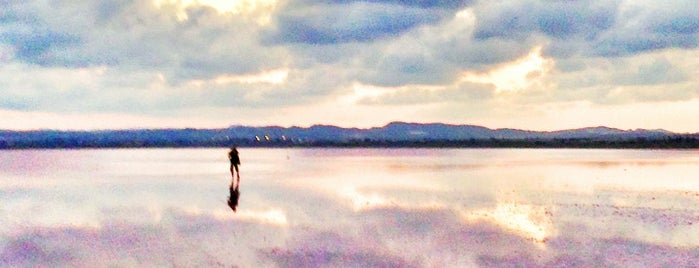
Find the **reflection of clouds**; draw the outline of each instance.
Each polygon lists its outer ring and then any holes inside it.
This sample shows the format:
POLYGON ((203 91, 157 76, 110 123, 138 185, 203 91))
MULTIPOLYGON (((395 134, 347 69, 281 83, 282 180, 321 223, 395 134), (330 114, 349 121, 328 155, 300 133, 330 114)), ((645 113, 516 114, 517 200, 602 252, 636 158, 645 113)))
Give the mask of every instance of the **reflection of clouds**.
POLYGON ((586 233, 600 231, 564 222, 557 236, 549 238, 544 251, 527 238, 493 220, 464 221, 461 214, 449 208, 416 209, 393 207, 360 210, 354 213, 353 220, 336 226, 318 222, 297 225, 290 221, 283 227, 267 220, 202 213, 195 214, 175 209, 164 210, 159 223, 106 221, 101 228, 79 227, 54 227, 22 228, 3 236, 0 245, 0 266, 236 266, 323 267, 455 267, 551 266, 560 267, 583 266, 674 266, 695 267, 699 262, 695 247, 681 247, 667 246, 620 237, 597 237, 586 233))
POLYGON ((148 223, 125 222, 118 220, 104 222, 101 228, 79 227, 46 227, 22 228, 9 235, 3 236, 0 242, 0 267, 54 266, 71 267, 132 267, 136 266, 155 267, 229 266, 233 264, 248 264, 244 266, 261 263, 254 248, 267 248, 283 243, 284 231, 274 225, 259 221, 239 220, 220 220, 208 215, 195 215, 175 210, 163 211, 163 221, 156 224, 148 223))
POLYGON ((559 228, 559 234, 566 233, 569 237, 601 240, 614 239, 624 239, 632 241, 638 241, 656 245, 687 248, 694 248, 699 247, 699 241, 695 238, 699 236, 699 211, 691 209, 662 208, 622 206, 596 203, 597 204, 577 204, 562 204, 558 206, 557 213, 558 217, 556 221, 559 228))
POLYGON ((378 192, 373 192, 365 193, 353 188, 346 188, 339 191, 340 196, 347 199, 352 205, 352 207, 355 212, 360 211, 381 208, 387 208, 394 207, 408 209, 437 208, 443 208, 444 205, 436 201, 425 198, 424 194, 413 190, 411 191, 401 190, 405 193, 397 196, 396 195, 382 194, 378 192))
POLYGON ((270 260, 280 267, 419 267, 411 263, 400 256, 387 250, 366 245, 365 241, 336 232, 318 231, 319 232, 305 233, 292 238, 291 243, 288 248, 274 248, 261 250, 261 256, 270 260))
MULTIPOLYGON (((373 151, 332 151, 330 160, 323 159, 323 154, 307 156, 301 169, 295 161, 302 153, 295 150, 245 150, 248 159, 242 183, 243 193, 237 214, 224 204, 230 177, 224 160, 221 176, 209 176, 207 171, 193 169, 187 174, 124 178, 110 166, 84 180, 59 181, 58 187, 39 184, 35 187, 0 187, 0 267, 49 266, 136 266, 347 267, 552 267, 601 267, 675 266, 698 267, 699 195, 690 175, 684 177, 684 187, 660 174, 683 166, 644 166, 624 173, 623 168, 576 165, 542 165, 501 167, 508 159, 491 164, 478 158, 461 159, 471 151, 449 151, 446 160, 435 154, 422 159, 406 151, 398 151, 398 160, 382 150, 380 157, 372 158, 373 151), (617 185, 638 183, 634 176, 645 171, 657 186, 670 185, 675 191, 648 185, 648 191, 640 191, 638 185, 607 187, 600 183, 612 181, 617 185), (483 168, 468 168, 459 163, 475 161, 483 168), (585 191, 570 191, 579 185, 589 185, 585 191), (404 159, 407 167, 395 169, 404 159), (284 157, 288 152, 293 156, 290 161, 284 157)), ((199 159, 188 155, 198 151, 183 151, 167 157, 199 159)), ((161 155, 162 151, 138 151, 140 159, 146 161, 150 154, 161 155)), ((218 151, 201 151, 205 157, 225 155, 218 151)), ((128 156, 126 149, 117 156, 107 153, 115 161, 128 156)), ((509 152, 494 150, 493 155, 509 152)))
POLYGON ((234 214, 230 211, 224 210, 219 210, 215 211, 212 215, 217 219, 222 220, 237 220, 257 222, 266 223, 281 226, 286 226, 288 223, 286 214, 282 210, 274 209, 266 211, 255 211, 243 209, 234 214))
POLYGON ((496 208, 492 209, 488 209, 476 210, 465 216, 470 221, 484 220, 491 221, 496 224, 532 240, 539 245, 543 247, 544 243, 554 234, 553 224, 549 216, 550 212, 545 207, 537 207, 526 204, 519 204, 516 202, 502 202, 497 204, 496 208))
POLYGON ((375 193, 368 194, 364 194, 360 193, 355 189, 351 188, 347 188, 340 191, 340 195, 350 200, 355 211, 379 207, 383 207, 391 205, 391 201, 375 193))

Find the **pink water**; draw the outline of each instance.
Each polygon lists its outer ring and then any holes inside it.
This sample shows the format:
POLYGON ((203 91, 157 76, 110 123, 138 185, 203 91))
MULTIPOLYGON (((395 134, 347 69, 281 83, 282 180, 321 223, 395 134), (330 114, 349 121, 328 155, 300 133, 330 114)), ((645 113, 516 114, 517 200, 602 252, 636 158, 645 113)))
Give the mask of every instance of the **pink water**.
POLYGON ((699 151, 603 150, 407 149, 241 149, 241 196, 237 214, 225 205, 230 179, 225 149, 50 150, 0 151, 0 266, 174 266, 387 267, 535 267, 539 266, 598 267, 699 266, 699 151))

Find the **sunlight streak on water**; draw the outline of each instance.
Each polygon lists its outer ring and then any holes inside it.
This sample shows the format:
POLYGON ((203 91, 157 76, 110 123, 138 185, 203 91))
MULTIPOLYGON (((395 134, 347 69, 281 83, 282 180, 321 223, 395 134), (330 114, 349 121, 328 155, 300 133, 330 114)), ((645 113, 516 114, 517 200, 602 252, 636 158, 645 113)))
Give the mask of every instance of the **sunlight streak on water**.
POLYGON ((241 210, 233 214, 229 211, 223 210, 217 210, 213 212, 214 218, 221 220, 232 220, 247 221, 265 223, 271 224, 283 227, 288 225, 287 217, 283 211, 278 209, 270 209, 272 210, 263 211, 241 210))
POLYGON ((540 249, 545 249, 545 244, 549 238, 556 234, 555 232, 551 218, 549 217, 550 213, 546 208, 513 202, 499 202, 494 209, 484 209, 473 211, 466 215, 466 220, 473 221, 485 220, 490 221, 506 229, 514 232, 534 242, 540 249))
POLYGON ((376 194, 361 194, 355 189, 348 188, 340 192, 342 197, 348 198, 351 202, 355 211, 359 211, 368 209, 391 206, 391 202, 385 198, 376 194))

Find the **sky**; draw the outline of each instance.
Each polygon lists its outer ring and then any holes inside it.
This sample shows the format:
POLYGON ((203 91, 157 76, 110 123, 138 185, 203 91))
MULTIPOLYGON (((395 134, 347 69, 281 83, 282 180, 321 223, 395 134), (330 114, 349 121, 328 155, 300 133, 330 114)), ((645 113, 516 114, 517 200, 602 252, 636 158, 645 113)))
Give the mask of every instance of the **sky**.
POLYGON ((533 130, 553 130, 604 125, 623 129, 660 128, 678 132, 699 132, 699 6, 692 0, 662 1, 632 0, 567 1, 389 0, 143 0, 68 1, 56 0, 11 0, 0 3, 0 129, 97 129, 189 127, 214 128, 241 125, 309 126, 319 124, 366 128, 398 121, 481 125, 492 128, 519 128, 533 130))

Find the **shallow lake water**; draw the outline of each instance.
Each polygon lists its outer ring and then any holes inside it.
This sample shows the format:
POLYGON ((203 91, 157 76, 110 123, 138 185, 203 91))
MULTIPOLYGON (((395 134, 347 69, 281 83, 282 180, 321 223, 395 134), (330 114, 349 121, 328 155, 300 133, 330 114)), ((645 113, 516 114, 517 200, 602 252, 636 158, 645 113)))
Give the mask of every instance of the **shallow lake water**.
POLYGON ((27 150, 0 151, 0 266, 157 266, 270 267, 528 267, 545 266, 568 267, 699 267, 699 150, 429 149, 264 149, 240 148, 241 178, 239 207, 235 213, 226 204, 230 176, 226 148, 206 149, 27 150))

